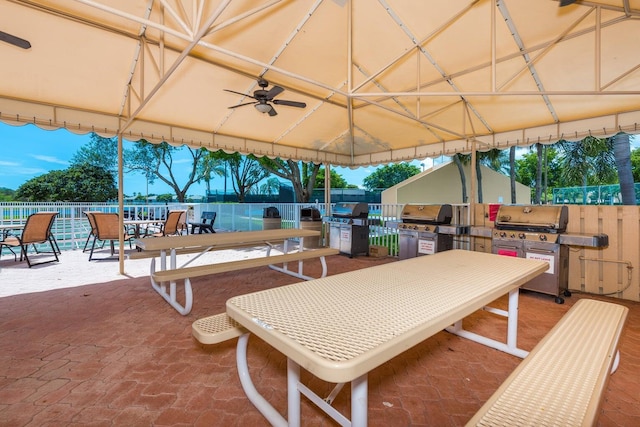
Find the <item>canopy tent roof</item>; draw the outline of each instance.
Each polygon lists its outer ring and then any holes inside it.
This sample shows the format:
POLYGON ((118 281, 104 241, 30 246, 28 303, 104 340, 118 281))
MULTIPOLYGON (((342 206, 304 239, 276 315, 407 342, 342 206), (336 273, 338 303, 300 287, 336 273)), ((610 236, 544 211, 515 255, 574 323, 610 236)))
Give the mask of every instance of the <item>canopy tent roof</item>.
POLYGON ((640 0, 579 1, 564 8, 552 0, 377 0, 5 0, 0 3, 0 31, 28 40, 32 47, 25 49, 0 41, 0 121, 12 124, 34 123, 42 128, 65 128, 76 133, 96 132, 106 137, 121 133, 125 139, 169 143, 348 166, 380 164, 479 150, 604 135, 640 132, 640 0), (258 76, 286 90, 274 99, 307 103, 305 108, 274 104, 277 115, 262 114, 251 105, 230 109, 235 105, 255 100, 227 90, 248 94, 259 89, 258 76))

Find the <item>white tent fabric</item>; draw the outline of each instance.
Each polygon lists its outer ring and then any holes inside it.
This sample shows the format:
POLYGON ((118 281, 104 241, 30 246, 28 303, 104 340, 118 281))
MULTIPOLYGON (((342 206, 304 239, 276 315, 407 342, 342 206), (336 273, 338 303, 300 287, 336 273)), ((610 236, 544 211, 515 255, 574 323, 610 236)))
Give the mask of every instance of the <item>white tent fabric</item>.
POLYGON ((65 128, 76 133, 96 132, 104 136, 120 135, 129 140, 167 141, 172 144, 355 167, 469 152, 474 147, 481 150, 595 136, 640 132, 640 0, 609 0, 579 1, 563 8, 554 0, 4 0, 0 1, 0 31, 30 41, 28 50, 0 40, 0 121, 11 124, 33 123, 44 128, 65 128), (277 115, 262 114, 250 105, 232 109, 227 107, 255 100, 230 92, 254 93, 259 76, 286 90, 274 98, 306 103, 306 109, 274 104, 277 115))

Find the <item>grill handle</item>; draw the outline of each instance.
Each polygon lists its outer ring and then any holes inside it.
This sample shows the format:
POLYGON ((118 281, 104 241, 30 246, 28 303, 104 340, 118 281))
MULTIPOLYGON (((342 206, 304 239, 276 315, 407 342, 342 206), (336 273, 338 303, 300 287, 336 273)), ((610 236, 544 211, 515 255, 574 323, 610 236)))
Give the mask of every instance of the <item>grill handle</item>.
POLYGON ((493 242, 492 244, 497 247, 500 248, 510 249, 517 250, 521 249, 521 246, 519 245, 511 245, 493 242))
POLYGON ((527 251, 528 252, 540 253, 545 254, 555 254, 555 251, 551 250, 540 249, 536 248, 528 248, 527 251))
POLYGON ((531 227, 545 228, 550 230, 552 229, 556 229, 556 224, 531 223, 513 222, 506 221, 504 222, 497 221, 496 225, 505 226, 531 227))

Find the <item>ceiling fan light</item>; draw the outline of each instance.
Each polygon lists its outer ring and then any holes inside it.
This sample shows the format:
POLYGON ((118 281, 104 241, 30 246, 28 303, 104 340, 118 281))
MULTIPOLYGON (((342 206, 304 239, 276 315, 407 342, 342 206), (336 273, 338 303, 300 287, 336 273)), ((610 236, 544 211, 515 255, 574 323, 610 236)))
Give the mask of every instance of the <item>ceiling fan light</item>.
POLYGON ((264 103, 257 103, 259 104, 255 104, 255 108, 260 112, 263 113, 268 113, 272 109, 271 105, 264 103))

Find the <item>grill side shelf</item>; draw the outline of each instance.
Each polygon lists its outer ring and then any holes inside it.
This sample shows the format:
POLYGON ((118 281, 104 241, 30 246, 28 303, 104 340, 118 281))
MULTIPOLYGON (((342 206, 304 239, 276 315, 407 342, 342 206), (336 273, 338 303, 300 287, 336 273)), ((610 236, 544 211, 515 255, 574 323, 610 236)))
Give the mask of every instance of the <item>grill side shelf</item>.
POLYGON ((558 238, 558 243, 564 245, 576 246, 593 247, 599 248, 608 246, 608 235, 604 234, 593 235, 585 234, 572 234, 560 234, 558 238))

